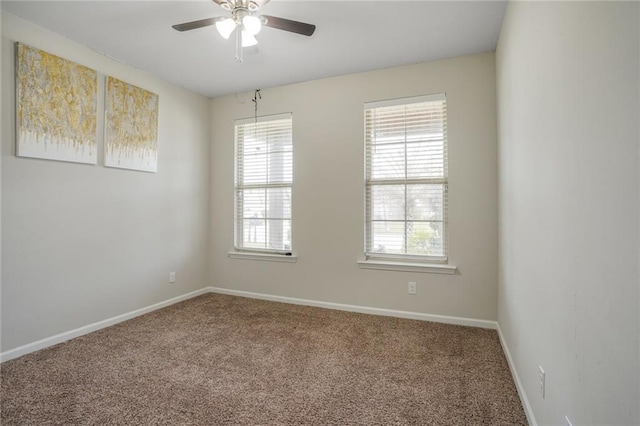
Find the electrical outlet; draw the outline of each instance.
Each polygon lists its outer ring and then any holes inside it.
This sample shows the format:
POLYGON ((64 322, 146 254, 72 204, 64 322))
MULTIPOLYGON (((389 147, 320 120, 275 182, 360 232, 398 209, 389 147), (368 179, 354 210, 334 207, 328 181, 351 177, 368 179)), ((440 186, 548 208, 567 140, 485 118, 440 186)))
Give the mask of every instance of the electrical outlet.
POLYGON ((408 282, 408 293, 414 295, 417 293, 417 287, 416 282, 408 282))
POLYGON ((170 272, 169 277, 169 283, 175 283, 176 281, 176 273, 174 272, 170 272))
POLYGON ((543 366, 539 366, 539 386, 541 395, 544 400, 545 397, 545 372, 542 367, 543 366))
POLYGON ((565 416, 565 425, 568 426, 573 426, 572 423, 568 417, 569 416, 565 416))

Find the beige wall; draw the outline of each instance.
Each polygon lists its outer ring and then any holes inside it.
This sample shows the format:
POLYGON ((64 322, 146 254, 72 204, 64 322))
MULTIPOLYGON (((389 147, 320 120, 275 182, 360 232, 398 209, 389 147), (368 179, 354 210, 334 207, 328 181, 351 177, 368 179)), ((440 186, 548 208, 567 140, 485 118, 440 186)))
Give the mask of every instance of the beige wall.
POLYGON ((146 73, 107 58, 86 48, 13 16, 3 13, 1 48, 1 93, 2 251, 1 350, 6 351, 31 342, 156 303, 207 286, 207 261, 209 214, 209 100, 167 83, 146 73), (159 157, 158 172, 154 174, 70 163, 15 157, 14 143, 13 44, 16 40, 74 61, 159 94, 159 157), (169 271, 177 271, 178 284, 170 285, 168 280, 169 271))
POLYGON ((500 258, 499 322, 528 401, 539 425, 564 425, 565 415, 576 425, 639 425, 639 308, 639 139, 639 3, 591 2, 511 2, 508 7, 497 51, 498 98, 499 102, 500 258), (546 396, 543 400, 538 385, 538 364, 546 370, 546 396))
POLYGON ((252 92, 213 99, 211 117, 212 145, 211 168, 212 215, 210 264, 212 286, 321 301, 488 320, 496 320, 497 280, 497 178, 494 53, 482 54, 314 81, 263 90, 259 106, 259 115, 293 112, 294 156, 293 220, 293 250, 299 257, 297 264, 229 259, 226 253, 233 249, 234 119, 253 116, 252 92), (449 165, 450 259, 459 269, 458 275, 362 270, 355 263, 363 257, 363 156, 363 102, 446 92, 448 105, 449 165), (418 295, 407 295, 407 281, 418 282, 418 295))

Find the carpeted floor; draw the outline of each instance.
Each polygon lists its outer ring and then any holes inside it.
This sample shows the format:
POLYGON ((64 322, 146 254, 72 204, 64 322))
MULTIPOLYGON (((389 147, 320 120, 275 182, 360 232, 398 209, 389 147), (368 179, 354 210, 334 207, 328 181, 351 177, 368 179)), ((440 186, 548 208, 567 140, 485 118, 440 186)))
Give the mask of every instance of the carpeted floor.
POLYGON ((1 424, 73 424, 332 425, 475 425, 526 425, 526 419, 495 330, 490 330, 352 313, 227 296, 207 294, 70 341, 2 364, 1 369, 1 424))

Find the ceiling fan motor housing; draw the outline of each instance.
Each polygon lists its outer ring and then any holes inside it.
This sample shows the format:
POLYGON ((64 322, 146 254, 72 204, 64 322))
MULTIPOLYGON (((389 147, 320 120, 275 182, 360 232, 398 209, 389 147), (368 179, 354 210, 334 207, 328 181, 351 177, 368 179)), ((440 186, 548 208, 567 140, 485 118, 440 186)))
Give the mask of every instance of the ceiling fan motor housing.
POLYGON ((238 9, 244 9, 251 12, 255 11, 259 9, 259 4, 254 1, 242 0, 230 0, 224 1, 219 3, 220 6, 227 10, 235 12, 238 9))

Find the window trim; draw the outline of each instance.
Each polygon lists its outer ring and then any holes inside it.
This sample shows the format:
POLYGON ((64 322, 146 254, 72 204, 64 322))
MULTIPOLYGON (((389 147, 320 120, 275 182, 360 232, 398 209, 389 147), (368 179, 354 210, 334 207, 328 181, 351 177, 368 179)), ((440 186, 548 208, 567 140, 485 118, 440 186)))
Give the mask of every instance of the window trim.
MULTIPOLYGON (((233 218, 234 222, 233 231, 234 235, 233 242, 233 251, 228 252, 228 257, 236 259, 255 260, 267 260, 293 263, 297 261, 297 256, 292 253, 293 245, 293 183, 294 169, 293 158, 291 166, 292 179, 290 184, 284 183, 280 183, 261 185, 256 185, 256 188, 290 188, 291 197, 290 214, 289 220, 291 224, 291 249, 287 250, 275 249, 267 249, 244 247, 239 247, 237 238, 239 232, 243 233, 243 227, 239 227, 239 221, 237 209, 238 205, 237 197, 238 185, 237 181, 238 175, 238 126, 243 126, 247 124, 258 123, 289 119, 291 122, 291 134, 292 142, 291 151, 293 156, 293 113, 289 112, 238 119, 234 120, 234 213, 233 218)), ((242 189, 251 189, 251 185, 242 185, 242 189)))
POLYGON ((365 260, 359 260, 357 263, 360 269, 412 272, 427 273, 446 274, 451 275, 455 274, 459 271, 456 266, 449 264, 421 263, 415 263, 403 261, 392 261, 380 259, 374 259, 368 258, 365 260))
MULTIPOLYGON (((369 102, 365 102, 363 110, 365 114, 364 133, 365 148, 364 153, 365 164, 364 189, 364 205, 365 215, 364 232, 365 260, 358 260, 358 266, 362 269, 373 269, 398 271, 426 272, 446 274, 456 274, 457 267, 449 264, 449 247, 448 243, 449 233, 448 227, 449 223, 448 211, 449 197, 448 155, 444 164, 445 176, 433 178, 420 178, 412 180, 404 179, 386 179, 377 185, 396 184, 405 186, 415 184, 444 184, 443 192, 446 196, 446 206, 442 211, 443 237, 446 247, 444 256, 424 256, 412 254, 404 254, 372 252, 368 251, 368 245, 372 229, 371 209, 370 205, 371 201, 367 194, 376 183, 372 184, 369 178, 371 173, 370 148, 367 137, 366 111, 371 109, 406 105, 425 102, 442 101, 447 102, 446 92, 441 93, 369 102)), ((448 114, 445 112, 445 152, 448 152, 448 134, 447 130, 448 114)), ((402 222, 407 223, 406 214, 402 222)))

